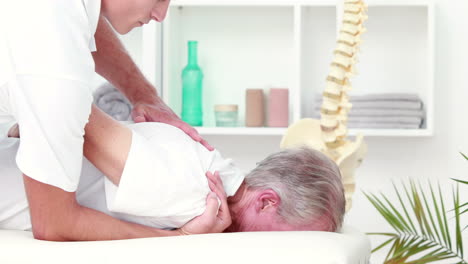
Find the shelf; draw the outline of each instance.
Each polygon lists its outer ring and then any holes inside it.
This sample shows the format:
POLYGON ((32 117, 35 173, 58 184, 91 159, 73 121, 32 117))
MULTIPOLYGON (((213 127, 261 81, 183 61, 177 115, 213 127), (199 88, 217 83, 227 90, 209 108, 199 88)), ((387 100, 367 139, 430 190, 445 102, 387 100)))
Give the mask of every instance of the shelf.
POLYGON ((244 6, 242 7, 249 6, 249 7, 256 6, 264 6, 268 7, 275 6, 288 6, 290 7, 298 5, 311 5, 318 6, 322 5, 327 6, 336 4, 326 0, 172 0, 171 6, 244 6))
MULTIPOLYGON (((342 0, 335 1, 335 0, 329 1, 331 0, 171 0, 171 6, 240 6, 290 6, 299 5, 328 6, 333 5, 335 6, 341 4, 342 0)), ((430 4, 433 4, 433 0, 364 0, 370 6, 426 6, 430 4)))
POLYGON ((286 128, 280 128, 258 127, 194 127, 202 135, 263 135, 275 135, 277 136, 282 135, 286 132, 286 128))
MULTIPOLYGON (((199 40, 199 63, 205 75, 203 101, 204 127, 199 128, 201 133, 207 135, 283 135, 285 128, 214 128, 214 104, 239 104, 239 123, 243 125, 245 114, 245 89, 250 88, 263 88, 267 94, 269 88, 290 88, 290 123, 313 116, 314 97, 321 94, 326 84, 325 80, 332 60, 337 31, 341 24, 342 1, 312 0, 173 0, 166 20, 162 25, 162 31, 158 32, 155 28, 138 33, 143 42, 142 53, 133 52, 150 74, 155 71, 152 78, 161 82, 163 99, 180 115, 181 103, 181 72, 186 63, 187 51, 186 44, 188 40, 199 40), (163 59, 154 63, 145 55, 159 53, 163 59), (157 46, 161 49, 156 52, 150 49, 157 46), (162 37, 161 46, 155 39, 162 37), (159 73, 154 69, 163 69, 159 73)), ((365 136, 402 137, 424 137, 433 135, 434 101, 434 4, 431 0, 369 0, 369 19, 365 25, 368 31, 363 37, 364 42, 357 66, 359 74, 351 80, 354 88, 352 95, 371 93, 401 92, 418 94, 423 101, 427 115, 423 128, 418 130, 352 129, 350 135, 362 132, 365 136)), ((125 41, 135 44, 134 37, 125 41)))
MULTIPOLYGON (((280 128, 260 127, 256 128, 252 127, 194 127, 201 135, 226 135, 233 136, 231 135, 248 136, 283 136, 286 132, 287 128, 280 128)), ((432 135, 427 130, 415 129, 402 130, 382 129, 351 129, 349 132, 349 136, 355 136, 359 134, 363 134, 367 137, 425 137, 432 135)))

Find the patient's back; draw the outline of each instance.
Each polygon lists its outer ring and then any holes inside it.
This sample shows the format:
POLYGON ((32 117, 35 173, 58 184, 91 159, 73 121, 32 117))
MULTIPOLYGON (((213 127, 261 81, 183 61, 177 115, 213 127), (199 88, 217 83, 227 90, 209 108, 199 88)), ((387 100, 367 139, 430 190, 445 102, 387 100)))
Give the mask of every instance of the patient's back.
POLYGON ((194 217, 204 213, 207 195, 210 191, 207 180, 205 175, 207 171, 219 171, 228 197, 234 195, 244 178, 244 174, 234 165, 230 159, 223 159, 217 150, 211 152, 199 143, 194 141, 181 130, 175 127, 162 123, 140 123, 129 125, 133 132, 132 137, 132 144, 122 176, 118 187, 106 179, 105 184, 107 207, 113 214, 120 218, 131 221, 160 228, 173 228, 180 227, 194 217))

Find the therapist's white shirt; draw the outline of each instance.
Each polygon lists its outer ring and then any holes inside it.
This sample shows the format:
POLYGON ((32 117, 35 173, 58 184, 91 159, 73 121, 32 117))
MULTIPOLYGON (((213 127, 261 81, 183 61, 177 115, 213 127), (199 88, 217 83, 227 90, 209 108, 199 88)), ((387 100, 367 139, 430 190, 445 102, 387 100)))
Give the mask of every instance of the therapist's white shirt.
MULTIPOLYGON (((224 188, 228 196, 234 195, 244 179, 245 174, 229 159, 224 159, 217 150, 211 152, 199 143, 194 141, 178 128, 162 123, 140 123, 129 125, 133 132, 131 147, 120 182, 118 187, 113 184, 86 160, 84 160, 81 180, 77 192, 77 199, 80 204, 100 211, 120 219, 153 227, 168 229, 180 227, 193 218, 204 213, 206 206, 206 198, 210 191, 205 174, 208 171, 218 171, 223 182, 224 188)), ((21 175, 12 158, 17 150, 20 140, 8 138, 4 140, 4 144, 0 144, 0 167, 4 170, 0 177, 0 229, 12 229, 27 230, 31 228, 28 208, 21 175)))
MULTIPOLYGON (((100 10, 100 0, 0 0, 0 139, 4 136, 11 125, 17 121, 20 125, 21 141, 16 159, 17 164, 23 173, 38 181, 58 187, 66 191, 73 192, 77 188, 81 171, 84 128, 90 113, 92 100, 91 81, 94 74, 94 63, 91 52, 95 50, 94 34, 97 26, 100 10)), ((0 176, 4 173, 0 168, 0 176)))

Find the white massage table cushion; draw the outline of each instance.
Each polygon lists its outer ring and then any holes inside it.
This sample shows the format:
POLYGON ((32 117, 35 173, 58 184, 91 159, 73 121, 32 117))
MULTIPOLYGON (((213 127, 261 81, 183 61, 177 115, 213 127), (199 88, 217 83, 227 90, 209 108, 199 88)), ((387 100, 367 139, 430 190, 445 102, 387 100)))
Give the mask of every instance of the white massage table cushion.
POLYGON ((0 230, 0 263, 4 264, 27 263, 45 263, 49 264, 62 263, 72 264, 95 263, 103 264, 134 263, 200 263, 233 264, 246 263, 317 264, 367 264, 370 256, 370 243, 368 238, 360 232, 346 226, 341 233, 315 232, 258 232, 197 235, 178 237, 168 237, 110 241, 88 242, 51 242, 35 240, 30 232, 0 230))

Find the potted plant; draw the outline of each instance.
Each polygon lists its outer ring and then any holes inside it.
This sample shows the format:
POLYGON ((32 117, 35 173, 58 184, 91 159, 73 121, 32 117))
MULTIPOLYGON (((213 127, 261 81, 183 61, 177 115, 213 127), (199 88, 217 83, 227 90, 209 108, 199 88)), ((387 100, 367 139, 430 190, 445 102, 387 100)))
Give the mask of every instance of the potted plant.
MULTIPOLYGON (((372 252, 389 248, 384 264, 424 264, 449 259, 458 264, 468 264, 464 258, 462 233, 468 226, 461 223, 461 216, 468 212, 468 202, 461 203, 459 195, 459 184, 468 185, 467 181, 452 179, 458 183, 452 190, 452 206, 446 206, 440 185, 434 188, 432 184, 428 184, 430 192, 425 193, 422 185, 411 180, 408 186, 402 183, 400 190, 393 184, 398 200, 397 202, 391 202, 385 194, 379 195, 364 193, 371 203, 392 227, 396 231, 393 233, 371 233, 367 235, 380 235, 388 238, 381 244, 374 248, 372 252)), ((468 161, 468 156, 462 155, 468 161)))

